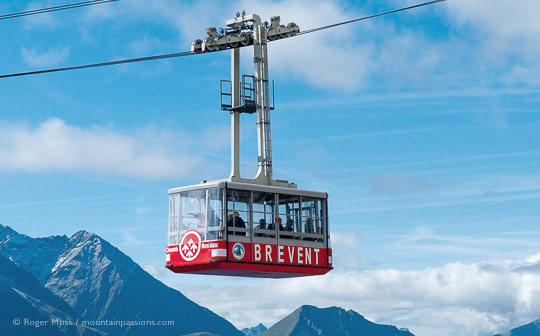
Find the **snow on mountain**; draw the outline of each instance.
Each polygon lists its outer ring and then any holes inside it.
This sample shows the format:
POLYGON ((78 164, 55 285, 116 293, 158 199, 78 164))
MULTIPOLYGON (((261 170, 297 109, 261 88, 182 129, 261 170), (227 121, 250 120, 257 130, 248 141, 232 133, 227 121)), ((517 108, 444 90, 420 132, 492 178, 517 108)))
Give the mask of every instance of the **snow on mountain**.
POLYGON ((363 336, 415 336, 406 330, 399 329, 394 326, 376 324, 367 320, 359 314, 351 310, 347 311, 337 307, 333 307, 321 309, 313 306, 306 305, 299 308, 266 331, 260 334, 262 336, 330 336, 338 335, 363 336))
MULTIPOLYGON (((334 307, 322 309, 304 305, 267 330, 263 325, 240 332, 224 319, 191 301, 179 292, 166 286, 147 273, 130 258, 99 236, 85 231, 79 231, 69 238, 62 236, 43 238, 31 238, 0 224, 0 297, 7 298, 0 303, 3 312, 12 307, 10 314, 3 314, 2 319, 7 319, 0 328, 0 335, 13 334, 12 330, 4 333, 1 328, 14 327, 11 319, 18 314, 34 320, 48 320, 55 318, 66 321, 77 319, 90 322, 90 326, 114 336, 148 335, 237 336, 251 335, 272 336, 318 336, 349 335, 376 336, 414 336, 409 332, 392 326, 375 324, 353 311, 334 307)), ((96 330, 80 328, 75 330, 54 328, 49 329, 34 328, 32 335, 69 335, 95 335, 96 330)), ((17 335, 23 335, 27 329, 18 329, 17 335)), ((538 334, 513 334, 511 336, 529 336, 538 334)))
POLYGON ((12 261, 0 255, 0 312, 0 335, 50 335, 54 336, 73 335, 106 335, 98 330, 81 326, 76 326, 76 322, 79 317, 71 307, 40 284, 34 276, 17 265, 12 261))
POLYGON ((23 268, 37 275, 42 285, 69 304, 77 314, 97 328, 112 335, 182 335, 199 332, 208 332, 226 336, 240 336, 244 335, 227 321, 209 310, 194 303, 178 291, 168 287, 148 274, 130 258, 99 236, 85 231, 79 231, 70 238, 65 237, 33 238, 19 234, 8 227, 0 226, 0 254, 10 258, 23 268), (39 264, 35 260, 35 252, 38 248, 41 255, 39 264))
POLYGON ((42 238, 33 238, 17 232, 7 226, 0 224, 0 253, 6 256, 17 255, 28 255, 28 258, 23 258, 17 262, 26 270, 32 274, 42 283, 48 278, 51 269, 54 265, 58 256, 66 247, 69 240, 66 236, 57 236, 42 238))

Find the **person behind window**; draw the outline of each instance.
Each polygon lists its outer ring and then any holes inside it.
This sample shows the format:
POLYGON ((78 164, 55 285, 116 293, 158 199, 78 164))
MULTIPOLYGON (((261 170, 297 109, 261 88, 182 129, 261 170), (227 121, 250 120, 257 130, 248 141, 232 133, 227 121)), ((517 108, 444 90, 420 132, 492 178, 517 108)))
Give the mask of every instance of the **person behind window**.
MULTIPOLYGON (((266 230, 266 223, 265 219, 261 218, 259 221, 259 223, 255 229, 258 230, 266 230)), ((265 236, 266 235, 261 233, 257 233, 254 235, 261 237, 265 236)))
POLYGON ((211 207, 209 208, 208 223, 208 237, 207 235, 208 240, 216 239, 218 238, 219 224, 219 218, 217 214, 214 209, 211 207))
POLYGON ((234 225, 234 218, 233 211, 231 210, 229 210, 227 217, 227 227, 233 227, 234 225))
POLYGON ((307 218, 305 224, 305 233, 314 233, 313 221, 312 218, 307 218))
MULTIPOLYGON (((228 217, 227 226, 230 227, 241 228, 245 229, 246 225, 243 219, 240 217, 238 212, 229 212, 228 217)), ((246 236, 246 232, 235 232, 232 234, 237 235, 246 236)))
POLYGON ((264 230, 268 229, 266 227, 266 223, 265 219, 261 218, 259 221, 259 225, 255 228, 257 229, 261 229, 264 230))
POLYGON ((203 213, 198 213, 194 216, 197 218, 197 223, 196 230, 200 233, 203 240, 206 240, 205 233, 206 233, 205 230, 206 223, 205 222, 205 217, 203 213))
MULTIPOLYGON (((305 224, 305 233, 310 234, 311 234, 315 233, 313 223, 313 219, 311 218, 307 218, 305 224)), ((304 240, 311 241, 315 241, 316 239, 317 238, 309 237, 305 237, 304 240)))
POLYGON ((284 228, 282 224, 282 221, 280 217, 277 217, 276 220, 276 224, 281 232, 282 230, 283 232, 284 228))
POLYGON ((268 227, 269 230, 275 230, 276 226, 277 226, 280 231, 284 231, 282 230, 284 229, 282 224, 280 216, 275 219, 275 225, 272 223, 269 224, 268 227))
MULTIPOLYGON (((293 232, 293 222, 291 218, 287 219, 287 222, 284 228, 281 229, 284 231, 293 232)), ((291 239, 294 237, 287 235, 280 235, 280 238, 291 239)))
POLYGON ((287 222, 286 225, 284 229, 286 231, 292 232, 294 229, 294 223, 292 219, 290 217, 288 220, 287 218, 287 222))

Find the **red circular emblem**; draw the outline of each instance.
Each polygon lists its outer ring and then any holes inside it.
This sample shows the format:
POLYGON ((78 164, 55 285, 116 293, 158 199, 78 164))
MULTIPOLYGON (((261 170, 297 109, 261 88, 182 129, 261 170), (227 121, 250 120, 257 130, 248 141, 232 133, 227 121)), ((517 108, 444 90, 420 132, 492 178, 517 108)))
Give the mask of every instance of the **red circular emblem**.
POLYGON ((198 232, 194 230, 190 230, 184 234, 179 245, 180 249, 180 253, 182 257, 185 261, 191 261, 197 258, 199 254, 201 247, 202 238, 198 232))

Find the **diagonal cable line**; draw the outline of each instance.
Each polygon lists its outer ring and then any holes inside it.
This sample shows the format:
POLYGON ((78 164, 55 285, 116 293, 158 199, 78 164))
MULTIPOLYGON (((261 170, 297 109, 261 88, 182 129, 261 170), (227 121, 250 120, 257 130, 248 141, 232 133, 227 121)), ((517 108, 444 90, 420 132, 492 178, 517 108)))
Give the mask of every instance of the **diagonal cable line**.
POLYGON ((2 20, 20 17, 39 14, 57 11, 88 6, 112 2, 121 1, 119 0, 91 0, 87 1, 75 3, 44 8, 13 13, 0 15, 0 20, 2 20))
POLYGON ((323 26, 303 31, 300 32, 296 35, 301 35, 310 33, 322 30, 331 28, 360 21, 377 17, 395 13, 412 9, 425 6, 430 5, 441 2, 448 1, 446 0, 435 0, 431 1, 406 7, 393 10, 372 15, 359 18, 341 22, 325 26, 323 26))
POLYGON ((62 71, 75 70, 105 66, 132 63, 153 60, 172 58, 176 57, 193 55, 197 54, 190 51, 184 51, 186 52, 181 52, 149 56, 137 58, 127 59, 112 61, 97 63, 57 68, 41 70, 19 73, 8 74, 4 75, 0 75, 0 79, 3 78, 16 77, 29 75, 49 73, 62 71))
MULTIPOLYGON (((180 52, 150 56, 135 58, 112 61, 89 64, 80 65, 56 68, 32 71, 7 74, 0 75, 0 79, 7 78, 31 75, 65 71, 85 69, 90 68, 131 63, 163 59, 193 55, 204 54, 208 54, 203 52, 199 52, 183 51, 185 52, 180 52)), ((300 32, 295 36, 297 36, 335 27, 381 16, 387 15, 398 12, 447 1, 448 0, 435 0, 401 8, 376 14, 355 19, 341 22, 330 25, 315 28, 300 32)), ((229 49, 224 49, 222 50, 211 51, 213 52, 225 51, 229 49)), ((118 0, 101 0, 104 1, 120 1, 118 0)))

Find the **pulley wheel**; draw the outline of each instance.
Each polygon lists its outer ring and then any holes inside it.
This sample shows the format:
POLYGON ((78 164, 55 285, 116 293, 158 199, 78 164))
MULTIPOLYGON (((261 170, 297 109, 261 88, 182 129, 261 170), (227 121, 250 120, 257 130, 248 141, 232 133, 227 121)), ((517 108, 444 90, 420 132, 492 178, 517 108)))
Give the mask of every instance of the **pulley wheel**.
MULTIPOLYGON (((287 27, 290 28, 298 27, 296 23, 292 22, 288 24, 287 27)), ((294 30, 289 33, 293 36, 294 36, 299 32, 295 30, 294 30)))

